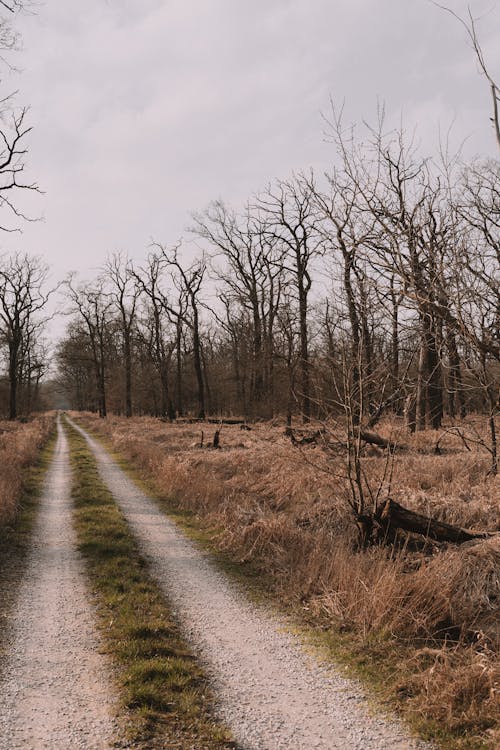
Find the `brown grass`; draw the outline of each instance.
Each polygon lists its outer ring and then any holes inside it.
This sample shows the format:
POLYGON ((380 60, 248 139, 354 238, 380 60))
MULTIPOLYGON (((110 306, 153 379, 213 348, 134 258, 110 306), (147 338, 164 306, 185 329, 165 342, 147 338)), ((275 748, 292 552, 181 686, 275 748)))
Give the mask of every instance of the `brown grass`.
POLYGON ((27 423, 0 421, 0 528, 14 522, 17 515, 22 488, 23 470, 37 460, 41 449, 48 437, 54 425, 54 417, 47 415, 36 416, 27 423))
MULTIPOLYGON (((356 644, 374 649, 382 660, 394 660, 395 645, 398 654, 393 691, 415 717, 433 718, 455 736, 453 747, 496 747, 500 739, 500 663, 497 657, 500 643, 500 536, 474 545, 429 552, 375 548, 360 552, 354 548, 355 530, 345 500, 347 489, 343 459, 316 447, 300 450, 292 446, 280 427, 257 425, 248 433, 233 425, 221 428, 221 450, 199 448, 201 425, 170 425, 151 418, 97 420, 87 415, 86 423, 112 440, 114 447, 153 481, 160 492, 183 509, 194 512, 206 526, 217 530, 217 544, 236 561, 250 561, 253 569, 264 575, 275 593, 323 627, 349 633, 356 644)), ((432 455, 438 432, 400 437, 409 449, 396 458, 391 496, 406 506, 468 528, 493 531, 500 530, 500 482, 488 476, 489 456, 478 444, 467 450, 458 435, 449 434, 441 441, 442 455, 432 455)), ((376 486, 384 471, 385 458, 374 449, 362 460, 371 485, 376 486)), ((384 436, 394 436, 401 427, 389 421, 378 429, 384 436)), ((216 426, 204 426, 205 436, 211 438, 216 426)))

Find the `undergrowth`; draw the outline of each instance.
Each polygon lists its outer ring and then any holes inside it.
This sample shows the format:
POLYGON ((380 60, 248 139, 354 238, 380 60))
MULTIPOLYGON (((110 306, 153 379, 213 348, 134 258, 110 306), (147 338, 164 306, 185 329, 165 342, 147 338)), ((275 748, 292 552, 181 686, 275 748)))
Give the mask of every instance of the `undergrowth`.
MULTIPOLYGON (((113 447, 134 465, 164 499, 164 508, 190 515, 189 524, 205 531, 205 539, 231 569, 251 587, 265 579, 267 595, 296 614, 312 636, 331 654, 369 681, 380 699, 397 707, 424 736, 436 738, 444 749, 467 750, 498 747, 500 740, 500 664, 499 660, 500 548, 498 536, 473 546, 443 548, 433 552, 396 551, 380 547, 358 552, 353 544, 353 526, 342 498, 345 488, 331 459, 319 450, 297 451, 283 436, 283 429, 261 424, 243 436, 237 427, 224 427, 221 434, 222 450, 200 448, 200 426, 170 425, 149 418, 97 420, 87 417, 84 422, 112 441, 113 447)), ((436 435, 419 436, 410 454, 399 456, 394 470, 396 498, 409 507, 429 513, 449 522, 494 531, 499 525, 499 484, 494 478, 486 478, 487 462, 482 452, 467 453, 452 435, 443 444, 444 456, 431 454, 436 435)), ((374 455, 364 459, 365 471, 376 477, 385 459, 374 455)))

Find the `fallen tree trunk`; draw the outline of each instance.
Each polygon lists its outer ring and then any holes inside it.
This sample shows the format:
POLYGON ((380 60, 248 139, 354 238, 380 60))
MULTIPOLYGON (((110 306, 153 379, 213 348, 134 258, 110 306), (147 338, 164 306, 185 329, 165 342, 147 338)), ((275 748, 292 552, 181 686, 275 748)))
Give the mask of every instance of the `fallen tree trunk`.
POLYGON ((324 431, 318 430, 313 433, 305 434, 297 438, 291 427, 287 427, 284 433, 286 437, 289 437, 293 445, 296 447, 312 444, 317 444, 319 439, 324 436, 324 431))
POLYGON ((378 434, 363 430, 360 431, 360 436, 363 441, 376 446, 392 450, 403 447, 392 441, 386 439, 379 435, 378 434))
POLYGON ((391 538, 396 530, 401 530, 421 535, 439 542, 444 542, 456 544, 460 544, 474 540, 487 538, 491 536, 488 532, 476 533, 466 529, 443 522, 408 509, 391 499, 387 499, 375 517, 384 532, 391 538))
POLYGON ((219 418, 221 419, 213 418, 208 418, 203 421, 211 424, 230 425, 242 425, 246 424, 246 420, 242 419, 234 418, 219 418))

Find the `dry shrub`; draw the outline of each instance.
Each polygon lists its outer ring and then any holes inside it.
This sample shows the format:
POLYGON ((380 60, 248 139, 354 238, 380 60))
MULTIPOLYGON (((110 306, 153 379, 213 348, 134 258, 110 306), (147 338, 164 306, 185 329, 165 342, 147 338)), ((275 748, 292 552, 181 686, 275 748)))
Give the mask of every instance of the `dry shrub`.
POLYGON ((26 423, 14 422, 0 422, 0 527, 13 522, 17 513, 19 500, 22 488, 23 469, 37 460, 41 448, 46 441, 54 423, 54 417, 46 415, 36 417, 26 423))
MULTIPOLYGON (((236 425, 221 428, 221 450, 200 448, 201 425, 169 425, 151 418, 99 420, 88 415, 85 422, 111 439, 115 447, 145 473, 178 506, 196 513, 208 527, 218 530, 218 544, 236 560, 249 561, 281 598, 301 605, 317 622, 350 631, 359 642, 400 643, 407 650, 414 643, 411 660, 401 665, 401 672, 413 675, 400 683, 400 695, 406 695, 413 711, 435 717, 452 731, 476 730, 495 739, 494 716, 498 717, 498 668, 500 579, 500 539, 494 538, 472 545, 445 548, 435 555, 383 548, 359 551, 354 547, 355 529, 345 497, 346 487, 342 458, 316 447, 299 450, 293 447, 281 428, 267 424, 257 425, 243 435, 236 425)), ((469 452, 458 437, 450 433, 441 443, 443 454, 438 456, 431 452, 439 433, 421 434, 406 439, 409 450, 396 456, 392 496, 408 507, 461 526, 493 531, 500 529, 500 487, 495 478, 487 477, 488 457, 479 445, 469 452)), ((364 470, 375 487, 384 472, 384 456, 365 457, 364 470)), ((395 426, 387 421, 379 430, 387 437, 394 436, 395 426)), ((203 426, 206 441, 211 438, 211 427, 203 426)))
POLYGON ((475 647, 467 648, 428 648, 418 649, 413 657, 414 667, 413 674, 399 681, 398 691, 415 713, 424 717, 430 715, 436 723, 445 726, 460 735, 467 731, 480 737, 492 748, 498 748, 500 740, 500 730, 497 719, 500 715, 500 663, 493 659, 488 651, 480 651, 475 647))

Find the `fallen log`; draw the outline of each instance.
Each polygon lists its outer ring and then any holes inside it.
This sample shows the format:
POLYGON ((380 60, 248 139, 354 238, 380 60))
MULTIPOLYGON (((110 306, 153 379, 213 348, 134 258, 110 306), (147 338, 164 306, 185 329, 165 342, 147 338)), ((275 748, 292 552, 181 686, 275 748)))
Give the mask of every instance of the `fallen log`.
POLYGON ((456 544, 460 544, 474 540, 488 538, 492 535, 486 532, 478 533, 440 521, 428 516, 410 510, 391 499, 387 499, 376 515, 375 518, 389 538, 393 536, 394 532, 400 530, 421 535, 439 542, 444 542, 456 544))
POLYGON ((246 424, 246 420, 242 419, 232 418, 208 418, 203 420, 210 424, 229 425, 242 425, 246 424))
POLYGON ((296 447, 312 444, 317 444, 319 439, 324 435, 324 431, 318 430, 313 433, 302 435, 301 437, 297 437, 291 427, 287 427, 284 433, 286 437, 289 437, 292 443, 296 447))
POLYGON ((392 441, 386 439, 379 435, 378 434, 363 430, 360 431, 360 437, 363 441, 376 446, 392 450, 395 450, 396 448, 400 448, 403 446, 398 446, 398 444, 392 441))

